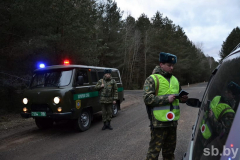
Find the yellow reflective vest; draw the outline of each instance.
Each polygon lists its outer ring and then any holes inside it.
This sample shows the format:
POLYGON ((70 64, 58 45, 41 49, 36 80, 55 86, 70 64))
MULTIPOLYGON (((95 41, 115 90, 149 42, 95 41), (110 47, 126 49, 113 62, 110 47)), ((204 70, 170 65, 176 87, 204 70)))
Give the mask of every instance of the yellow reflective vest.
MULTIPOLYGON (((166 105, 160 105, 158 106, 153 108, 153 114, 156 120, 163 122, 173 121, 177 121, 180 117, 179 99, 175 99, 173 103, 171 104, 170 103, 166 105), (172 107, 170 106, 172 105, 172 107)), ((179 92, 179 83, 176 77, 172 76, 171 76, 170 80, 170 84, 169 82, 166 78, 161 75, 157 74, 152 75, 150 76, 154 79, 155 85, 155 89, 157 89, 157 80, 158 78, 159 82, 159 87, 157 96, 168 95, 174 94, 178 94, 179 92), (157 76, 157 78, 156 78, 155 76, 157 76)))

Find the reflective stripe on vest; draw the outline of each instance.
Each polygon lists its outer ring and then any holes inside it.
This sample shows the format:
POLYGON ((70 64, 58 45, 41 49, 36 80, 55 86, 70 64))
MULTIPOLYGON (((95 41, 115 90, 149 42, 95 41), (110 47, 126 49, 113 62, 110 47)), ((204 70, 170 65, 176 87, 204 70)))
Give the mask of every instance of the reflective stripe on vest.
MULTIPOLYGON (((169 106, 162 106, 160 107, 154 107, 153 111, 154 110, 165 110, 169 109, 169 106)), ((179 106, 173 106, 173 109, 180 109, 179 106)))
MULTIPOLYGON (((154 107, 153 112, 153 114, 155 118, 156 119, 163 122, 172 121, 177 121, 180 117, 179 100, 177 99, 176 98, 172 104, 173 106, 173 110, 170 110, 170 104, 167 105, 154 107)), ((167 79, 161 75, 157 74, 155 74, 158 78, 159 81, 159 85, 158 96, 166 95, 177 94, 179 93, 179 84, 177 79, 173 76, 171 76, 170 80, 170 84, 167 79)), ((157 80, 155 76, 153 75, 150 76, 154 79, 155 84, 158 84, 157 83, 157 80)), ((158 85, 156 85, 154 86, 156 87, 158 85)))

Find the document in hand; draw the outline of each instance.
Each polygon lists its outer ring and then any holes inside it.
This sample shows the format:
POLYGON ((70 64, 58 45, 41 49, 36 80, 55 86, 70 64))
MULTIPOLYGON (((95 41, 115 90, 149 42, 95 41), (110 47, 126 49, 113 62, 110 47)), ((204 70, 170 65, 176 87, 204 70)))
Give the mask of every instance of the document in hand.
POLYGON ((189 93, 183 90, 181 90, 178 95, 177 93, 175 97, 178 98, 183 96, 184 95, 188 95, 189 93))

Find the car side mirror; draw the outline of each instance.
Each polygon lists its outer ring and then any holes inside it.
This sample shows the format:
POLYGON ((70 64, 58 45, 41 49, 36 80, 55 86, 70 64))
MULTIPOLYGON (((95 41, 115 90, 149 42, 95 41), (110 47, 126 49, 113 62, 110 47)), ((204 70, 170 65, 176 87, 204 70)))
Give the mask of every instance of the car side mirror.
POLYGON ((189 106, 199 108, 201 104, 202 103, 198 100, 200 99, 192 98, 188 98, 187 102, 185 103, 189 106))
POLYGON ((78 76, 77 84, 79 85, 83 85, 84 81, 83 76, 78 76))

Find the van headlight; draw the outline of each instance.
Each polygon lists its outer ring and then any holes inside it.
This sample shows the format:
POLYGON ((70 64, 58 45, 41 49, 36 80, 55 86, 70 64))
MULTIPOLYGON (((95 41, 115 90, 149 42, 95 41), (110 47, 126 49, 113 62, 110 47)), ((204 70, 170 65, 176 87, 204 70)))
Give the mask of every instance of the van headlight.
POLYGON ((28 99, 27 98, 23 98, 23 104, 26 104, 24 105, 28 104, 28 99))
POLYGON ((58 97, 54 97, 53 101, 54 101, 55 104, 59 104, 60 102, 60 98, 58 97))

